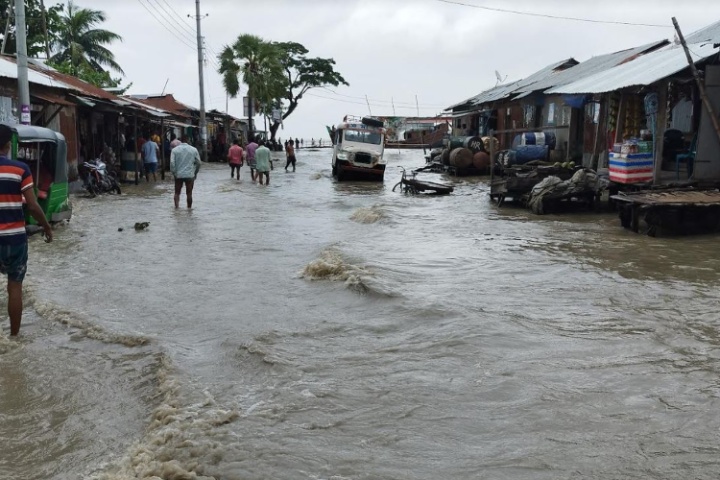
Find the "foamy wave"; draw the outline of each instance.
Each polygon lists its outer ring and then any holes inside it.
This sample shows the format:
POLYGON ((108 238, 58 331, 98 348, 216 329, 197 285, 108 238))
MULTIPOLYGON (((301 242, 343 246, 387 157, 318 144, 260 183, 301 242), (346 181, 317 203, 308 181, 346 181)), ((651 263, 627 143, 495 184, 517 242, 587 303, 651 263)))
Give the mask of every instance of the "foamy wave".
POLYGON ((174 374, 174 370, 167 357, 162 355, 157 373, 159 395, 163 398, 153 413, 144 438, 133 446, 125 457, 116 465, 104 468, 103 472, 92 474, 88 478, 95 480, 166 479, 180 479, 209 480, 218 478, 217 466, 221 456, 217 447, 230 433, 225 426, 235 421, 240 415, 236 409, 219 408, 210 394, 206 392, 202 401, 188 405, 182 405, 180 393, 181 387, 174 374))
POLYGON ((150 339, 146 337, 134 335, 114 333, 110 332, 99 326, 82 319, 74 312, 69 311, 48 303, 41 303, 35 302, 34 309, 39 315, 47 320, 54 321, 74 328, 80 331, 85 337, 109 344, 118 344, 130 347, 136 347, 148 344, 150 339))
POLYGON ((373 274, 362 267, 345 262, 340 252, 334 249, 327 249, 321 253, 320 258, 309 263, 303 270, 300 276, 308 280, 315 281, 323 280, 338 281, 343 281, 347 287, 360 292, 367 292, 369 289, 364 280, 373 274))
POLYGON ((381 220, 385 217, 385 213, 380 206, 376 206, 378 205, 368 208, 360 208, 353 213, 350 219, 358 223, 367 224, 375 223, 381 220))
POLYGON ((20 348, 21 343, 15 339, 11 339, 11 338, 4 335, 0 334, 0 355, 5 354, 20 348))
POLYGON ((311 180, 318 180, 322 178, 324 178, 323 177, 322 173, 314 173, 316 174, 312 174, 310 177, 311 180))

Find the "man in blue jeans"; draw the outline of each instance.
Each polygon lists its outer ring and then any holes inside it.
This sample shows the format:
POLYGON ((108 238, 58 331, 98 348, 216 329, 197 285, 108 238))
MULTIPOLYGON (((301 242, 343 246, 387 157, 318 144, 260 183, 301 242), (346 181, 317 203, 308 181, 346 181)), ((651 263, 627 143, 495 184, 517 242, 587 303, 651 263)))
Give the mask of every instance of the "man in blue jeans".
POLYGON ((142 154, 144 165, 145 175, 146 181, 149 181, 149 174, 152 174, 154 182, 157 181, 156 175, 158 163, 159 150, 159 146, 154 140, 149 140, 144 143, 142 147, 142 154))
POLYGON ((10 319, 10 336, 16 336, 19 332, 21 323, 23 306, 22 295, 22 283, 26 274, 28 255, 28 244, 23 206, 23 198, 30 213, 42 227, 47 242, 51 242, 53 238, 52 229, 37 201, 33 188, 33 179, 28 165, 22 162, 11 160, 8 156, 11 148, 12 130, 6 125, 0 124, 0 272, 8 277, 7 289, 8 295, 8 312, 10 319))

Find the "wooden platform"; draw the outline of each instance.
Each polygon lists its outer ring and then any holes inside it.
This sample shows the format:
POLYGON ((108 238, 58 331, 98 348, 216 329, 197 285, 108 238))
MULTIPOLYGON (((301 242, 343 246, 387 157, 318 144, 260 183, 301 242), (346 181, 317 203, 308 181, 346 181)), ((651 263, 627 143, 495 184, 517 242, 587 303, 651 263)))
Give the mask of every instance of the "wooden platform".
POLYGON ((660 191, 644 191, 614 195, 610 198, 617 203, 622 226, 636 232, 655 236, 659 234, 671 234, 678 235, 720 232, 720 193, 717 189, 707 190, 697 190, 689 188, 683 189, 660 191))

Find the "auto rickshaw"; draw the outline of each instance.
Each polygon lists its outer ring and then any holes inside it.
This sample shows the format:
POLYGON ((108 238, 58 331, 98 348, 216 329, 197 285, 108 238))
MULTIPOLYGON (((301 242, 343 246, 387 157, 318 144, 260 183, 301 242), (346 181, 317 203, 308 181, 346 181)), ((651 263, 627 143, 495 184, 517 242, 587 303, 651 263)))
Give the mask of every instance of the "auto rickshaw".
MULTIPOLYGON (((29 125, 13 124, 6 124, 13 130, 11 157, 28 165, 33 176, 35 193, 39 203, 49 222, 53 223, 71 219, 72 210, 69 199, 68 169, 67 162, 67 144, 63 135, 51 129, 29 125)), ((26 221, 29 225, 38 223, 26 212, 26 221)))

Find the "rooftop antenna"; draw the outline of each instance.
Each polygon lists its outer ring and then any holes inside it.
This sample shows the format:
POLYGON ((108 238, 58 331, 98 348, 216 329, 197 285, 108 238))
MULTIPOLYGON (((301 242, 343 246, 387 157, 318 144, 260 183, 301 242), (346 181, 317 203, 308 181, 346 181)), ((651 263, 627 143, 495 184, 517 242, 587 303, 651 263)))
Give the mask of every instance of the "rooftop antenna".
POLYGON ((504 77, 503 78, 498 70, 495 70, 496 80, 497 78, 496 86, 503 83, 507 78, 507 75, 504 77))
POLYGON ((372 116, 371 108, 370 105, 367 95, 365 95, 365 97, 369 112, 370 116, 372 116))
POLYGON ((167 85, 169 81, 169 77, 168 77, 162 90, 161 96, 163 96, 165 92, 167 85))

